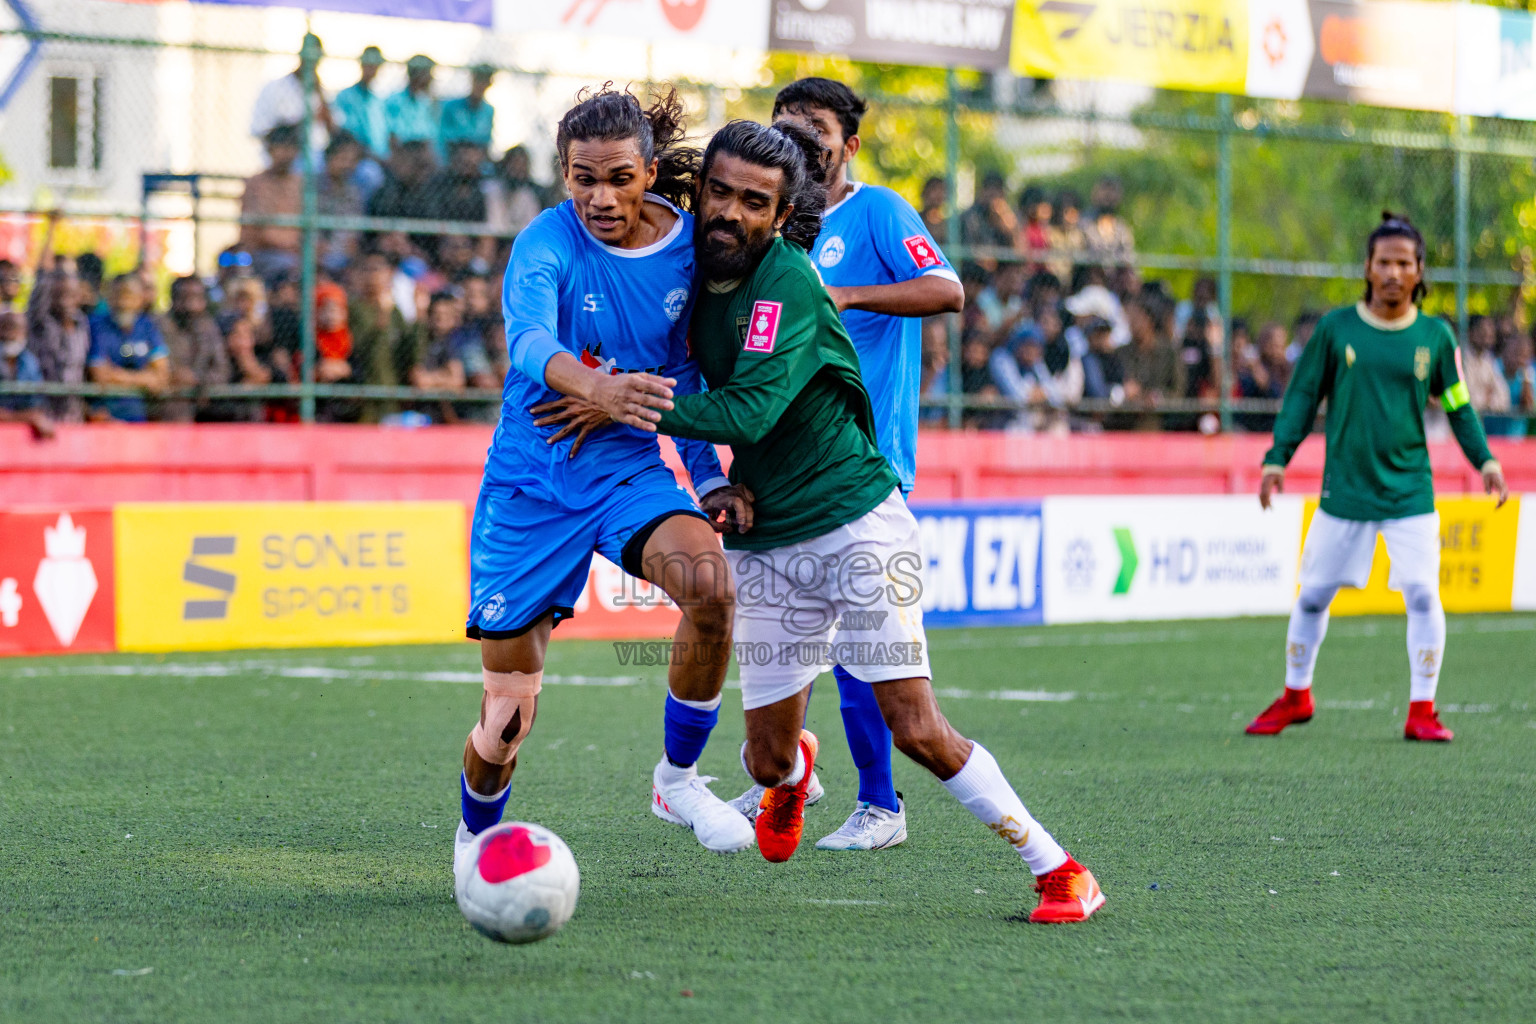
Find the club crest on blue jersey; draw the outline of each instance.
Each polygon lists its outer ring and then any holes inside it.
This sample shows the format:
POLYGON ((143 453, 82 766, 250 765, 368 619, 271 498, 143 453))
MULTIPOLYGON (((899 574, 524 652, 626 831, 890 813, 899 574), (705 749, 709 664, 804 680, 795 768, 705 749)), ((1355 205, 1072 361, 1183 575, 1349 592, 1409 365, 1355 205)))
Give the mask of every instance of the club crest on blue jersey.
POLYGON ((683 288, 675 288, 666 295, 663 301, 663 310, 670 321, 674 323, 678 321, 686 307, 689 295, 688 289, 683 288))
POLYGON ((837 266, 845 256, 845 245, 841 236, 833 235, 825 241, 817 258, 817 262, 824 268, 831 268, 837 266))

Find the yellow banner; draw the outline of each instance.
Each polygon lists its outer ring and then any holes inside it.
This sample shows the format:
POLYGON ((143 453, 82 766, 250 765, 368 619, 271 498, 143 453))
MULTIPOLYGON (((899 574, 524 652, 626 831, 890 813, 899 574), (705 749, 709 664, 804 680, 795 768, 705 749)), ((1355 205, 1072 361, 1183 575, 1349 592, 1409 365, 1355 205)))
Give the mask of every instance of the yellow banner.
POLYGON ((466 516, 462 504, 448 502, 330 503, 126 503, 114 509, 118 650, 158 651, 442 642, 462 639, 468 599, 466 516))
POLYGON ((1247 0, 1019 0, 1016 7, 1010 65, 1012 72, 1029 77, 1120 80, 1167 88, 1240 93, 1244 92, 1249 57, 1247 0))
MULTIPOLYGON (((1511 609, 1520 500, 1517 496, 1498 511, 1492 498, 1438 498, 1435 505, 1441 516, 1441 597, 1447 612, 1507 611, 1511 609)), ((1333 614, 1350 615, 1402 613, 1406 610, 1401 593, 1388 589, 1389 562, 1384 541, 1378 536, 1369 580, 1365 589, 1342 588, 1331 607, 1333 614)), ((1307 498, 1304 509, 1304 533, 1317 509, 1317 499, 1307 498)))

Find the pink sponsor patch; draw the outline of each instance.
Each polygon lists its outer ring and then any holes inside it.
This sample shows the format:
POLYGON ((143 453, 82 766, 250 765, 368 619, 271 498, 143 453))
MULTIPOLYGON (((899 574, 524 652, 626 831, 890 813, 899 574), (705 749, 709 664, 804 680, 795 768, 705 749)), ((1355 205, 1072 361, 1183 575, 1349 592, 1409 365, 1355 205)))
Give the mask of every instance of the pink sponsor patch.
POLYGON ((903 240, 904 245, 917 268, 922 269, 942 265, 942 261, 937 254, 931 242, 923 235, 914 235, 903 240))
POLYGON ((781 303, 769 301, 758 301, 754 304, 743 348, 745 352, 771 353, 774 348, 782 307, 781 303))

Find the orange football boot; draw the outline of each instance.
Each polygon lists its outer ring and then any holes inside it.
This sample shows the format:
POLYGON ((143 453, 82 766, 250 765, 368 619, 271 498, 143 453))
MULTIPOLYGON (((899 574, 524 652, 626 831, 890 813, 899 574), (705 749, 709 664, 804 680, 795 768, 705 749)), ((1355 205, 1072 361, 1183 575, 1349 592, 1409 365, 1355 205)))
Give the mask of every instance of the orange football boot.
POLYGON ((1454 732, 1444 726, 1439 720, 1432 701, 1411 701, 1408 716, 1404 729, 1405 739, 1410 740, 1438 742, 1449 742, 1454 738, 1454 732))
POLYGON ((804 759, 805 769, 801 780, 793 785, 782 785, 766 790, 760 802, 755 827, 758 847, 766 860, 775 863, 786 862, 795 853, 803 833, 805 802, 812 776, 819 745, 816 735, 803 728, 800 740, 800 750, 804 759))
POLYGON ((1252 721, 1245 731, 1251 735, 1271 735, 1278 734, 1289 725, 1306 723, 1313 718, 1314 707, 1310 689, 1294 689, 1286 687, 1281 696, 1252 721))
POLYGON ((1068 923, 1086 920, 1104 904, 1105 898, 1092 873, 1068 854, 1068 860, 1056 869, 1036 878, 1036 891, 1041 894, 1039 903, 1028 919, 1032 923, 1068 923))

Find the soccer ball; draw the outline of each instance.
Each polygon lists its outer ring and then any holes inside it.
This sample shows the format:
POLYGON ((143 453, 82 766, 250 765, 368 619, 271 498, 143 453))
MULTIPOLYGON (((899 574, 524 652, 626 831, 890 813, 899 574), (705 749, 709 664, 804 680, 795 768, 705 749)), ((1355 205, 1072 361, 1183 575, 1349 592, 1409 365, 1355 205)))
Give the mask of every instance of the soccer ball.
POLYGON ((458 906, 475 929, 493 940, 510 943, 527 943, 546 938, 561 928, 573 914, 579 893, 579 870, 569 848, 557 835, 542 826, 524 822, 504 822, 475 836, 472 851, 461 859, 455 871, 455 893, 458 906))

